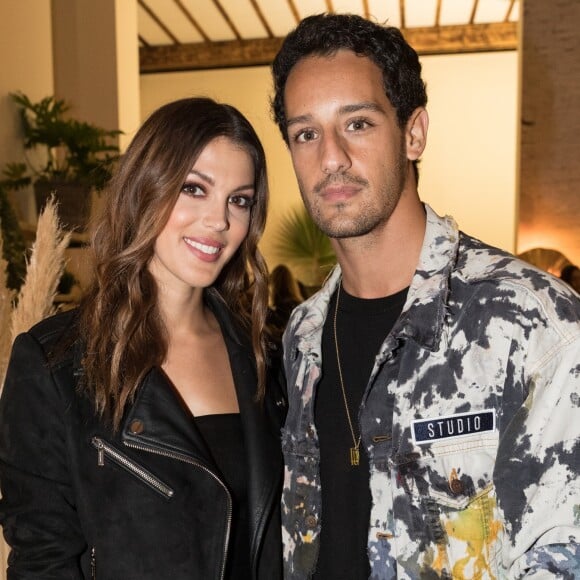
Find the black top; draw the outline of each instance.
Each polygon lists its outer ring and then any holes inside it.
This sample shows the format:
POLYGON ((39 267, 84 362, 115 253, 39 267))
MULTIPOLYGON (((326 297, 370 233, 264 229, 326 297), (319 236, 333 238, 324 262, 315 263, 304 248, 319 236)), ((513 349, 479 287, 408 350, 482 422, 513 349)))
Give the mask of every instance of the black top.
POLYGON ((247 479, 245 471, 245 450, 240 415, 236 413, 207 415, 195 417, 196 425, 201 433, 210 451, 224 482, 231 493, 233 506, 229 555, 225 578, 229 580, 246 580, 251 577, 249 555, 249 540, 247 506, 247 479))
MULTIPOLYGON (((320 551, 314 580, 351 580, 368 579, 370 572, 367 551, 367 543, 371 504, 368 456, 360 446, 360 466, 351 466, 349 452, 353 442, 347 419, 338 371, 333 327, 336 299, 336 291, 330 302, 322 339, 322 377, 317 388, 315 406, 315 421, 320 444, 322 497, 320 551)), ((374 299, 361 299, 349 295, 341 288, 337 322, 337 335, 343 380, 356 439, 359 435, 358 409, 367 385, 379 348, 393 326, 403 308, 408 288, 389 297, 374 299)))

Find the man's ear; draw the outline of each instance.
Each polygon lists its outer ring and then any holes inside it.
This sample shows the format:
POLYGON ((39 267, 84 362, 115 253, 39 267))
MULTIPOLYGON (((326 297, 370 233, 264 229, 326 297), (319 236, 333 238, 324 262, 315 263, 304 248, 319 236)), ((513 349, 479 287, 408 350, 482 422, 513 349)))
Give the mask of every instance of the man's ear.
POLYGON ((407 123, 405 136, 406 142, 406 148, 407 158, 412 161, 419 159, 425 148, 429 122, 428 114, 425 108, 419 106, 412 114, 407 123))

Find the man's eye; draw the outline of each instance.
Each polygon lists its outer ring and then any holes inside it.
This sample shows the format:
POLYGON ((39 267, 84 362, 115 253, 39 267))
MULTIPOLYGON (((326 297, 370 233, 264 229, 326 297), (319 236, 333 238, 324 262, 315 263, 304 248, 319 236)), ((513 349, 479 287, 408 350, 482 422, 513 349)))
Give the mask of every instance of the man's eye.
POLYGON ((312 130, 306 129, 308 130, 303 130, 296 134, 295 139, 296 142, 302 143, 314 140, 316 137, 316 133, 312 130))
POLYGON ((181 192, 191 196, 202 196, 205 192, 199 185, 195 183, 189 183, 187 182, 182 185, 181 192))
POLYGON ((243 209, 250 209, 254 203, 254 199, 250 197, 241 195, 234 195, 229 198, 229 202, 233 205, 243 209))
POLYGON ((355 131, 363 130, 371 126, 371 124, 365 119, 358 119, 349 123, 347 127, 348 130, 355 131))

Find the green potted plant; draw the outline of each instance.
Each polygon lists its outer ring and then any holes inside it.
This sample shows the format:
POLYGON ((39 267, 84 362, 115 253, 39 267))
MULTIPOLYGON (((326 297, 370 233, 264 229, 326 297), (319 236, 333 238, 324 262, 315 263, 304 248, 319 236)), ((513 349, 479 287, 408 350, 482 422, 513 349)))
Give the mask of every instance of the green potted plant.
POLYGON ((0 234, 2 241, 2 256, 7 263, 7 287, 13 290, 19 290, 26 273, 26 245, 24 237, 16 216, 7 196, 6 192, 0 185, 0 234))
POLYGON ((49 96, 38 102, 32 102, 24 93, 11 93, 11 97, 18 107, 23 132, 25 152, 35 152, 26 156, 26 162, 7 164, 3 171, 3 178, 0 183, 9 189, 18 190, 32 183, 39 212, 50 195, 54 191, 59 205, 60 218, 67 227, 81 231, 85 229, 91 210, 91 192, 102 189, 110 177, 113 164, 119 158, 119 149, 114 140, 122 132, 117 130, 106 130, 93 124, 76 120, 65 115, 70 107, 64 100, 49 96))

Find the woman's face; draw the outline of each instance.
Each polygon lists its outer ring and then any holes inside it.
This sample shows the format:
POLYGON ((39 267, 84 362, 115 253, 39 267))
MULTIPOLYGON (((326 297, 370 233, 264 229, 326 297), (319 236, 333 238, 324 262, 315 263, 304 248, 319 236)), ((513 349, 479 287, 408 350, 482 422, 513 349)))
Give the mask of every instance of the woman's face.
POLYGON ((209 143, 202 151, 187 177, 167 223, 155 242, 153 257, 148 267, 161 288, 188 291, 194 288, 204 288, 213 284, 224 267, 236 252, 248 233, 252 204, 255 196, 254 167, 252 159, 247 152, 227 138, 220 136, 209 143))

